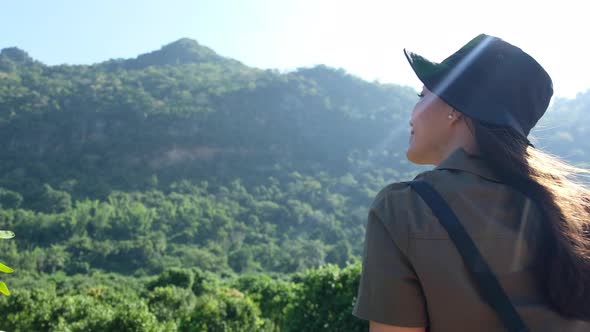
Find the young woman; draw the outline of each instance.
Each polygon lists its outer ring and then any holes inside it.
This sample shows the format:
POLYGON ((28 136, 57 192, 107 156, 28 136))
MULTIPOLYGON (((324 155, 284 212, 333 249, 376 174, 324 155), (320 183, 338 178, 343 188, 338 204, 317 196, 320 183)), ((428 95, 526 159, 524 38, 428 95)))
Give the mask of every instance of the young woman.
MULTIPOLYGON (((407 51, 405 56, 424 86, 412 113, 410 124, 412 129, 407 156, 412 163, 436 165, 434 170, 422 173, 415 179, 428 183, 441 195, 475 244, 517 315, 528 331, 590 331, 590 191, 577 180, 588 171, 572 166, 533 147, 526 137, 546 110, 553 92, 551 79, 544 69, 530 56, 518 48, 496 37, 481 34, 438 65, 407 51)), ((456 245, 424 199, 407 183, 395 183, 385 187, 376 197, 370 209, 366 234, 362 273, 354 313, 358 317, 369 321, 372 332, 506 331, 505 313, 499 313, 481 291, 488 286, 477 282, 478 267, 473 271, 467 268, 456 245)))

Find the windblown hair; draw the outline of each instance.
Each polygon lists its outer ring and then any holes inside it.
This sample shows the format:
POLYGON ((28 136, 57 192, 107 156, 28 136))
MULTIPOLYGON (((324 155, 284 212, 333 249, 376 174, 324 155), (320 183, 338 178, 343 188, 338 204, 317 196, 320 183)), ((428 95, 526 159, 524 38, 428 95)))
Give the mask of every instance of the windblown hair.
POLYGON ((528 140, 509 128, 486 124, 470 119, 474 130, 481 156, 504 181, 533 200, 540 209, 543 215, 542 226, 544 237, 535 266, 538 284, 554 310, 566 317, 586 320, 590 319, 590 191, 581 181, 582 177, 589 175, 590 171, 573 166, 530 145, 528 140))

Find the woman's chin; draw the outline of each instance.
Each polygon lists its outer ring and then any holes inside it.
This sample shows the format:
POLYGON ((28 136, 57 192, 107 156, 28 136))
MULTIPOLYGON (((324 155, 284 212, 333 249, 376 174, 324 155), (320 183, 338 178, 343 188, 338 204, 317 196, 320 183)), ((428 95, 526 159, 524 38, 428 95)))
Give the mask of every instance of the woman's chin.
POLYGON ((413 148, 412 147, 411 142, 406 151, 406 156, 407 160, 411 162, 416 164, 415 157, 415 152, 413 148))
POLYGON ((429 164, 425 159, 423 155, 418 151, 410 144, 406 152, 406 156, 407 160, 414 164, 422 165, 429 164))

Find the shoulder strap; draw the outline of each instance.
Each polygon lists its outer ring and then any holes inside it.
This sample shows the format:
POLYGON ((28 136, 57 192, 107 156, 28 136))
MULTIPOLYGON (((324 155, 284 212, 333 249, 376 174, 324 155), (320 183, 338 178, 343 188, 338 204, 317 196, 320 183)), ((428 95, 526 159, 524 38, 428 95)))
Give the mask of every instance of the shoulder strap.
POLYGON ((479 292, 482 297, 496 312, 499 316, 505 327, 510 331, 527 332, 527 328, 485 260, 455 214, 446 202, 434 188, 426 182, 419 180, 415 180, 407 182, 421 197, 425 201, 439 221, 446 230, 449 236, 457 248, 466 266, 479 287, 479 292))

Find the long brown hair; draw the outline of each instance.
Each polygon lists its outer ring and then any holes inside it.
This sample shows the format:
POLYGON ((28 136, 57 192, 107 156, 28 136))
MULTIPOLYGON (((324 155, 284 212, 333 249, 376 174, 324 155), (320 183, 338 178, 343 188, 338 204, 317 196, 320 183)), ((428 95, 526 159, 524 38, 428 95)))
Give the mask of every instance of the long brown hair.
POLYGON ((540 287, 554 310, 566 317, 586 320, 590 318, 590 190, 582 184, 581 177, 590 174, 590 171, 573 166, 557 158, 530 145, 528 140, 509 128, 486 124, 470 119, 474 130, 481 156, 504 181, 533 200, 540 209, 543 215, 542 226, 544 235, 543 244, 537 257, 536 278, 540 287))

